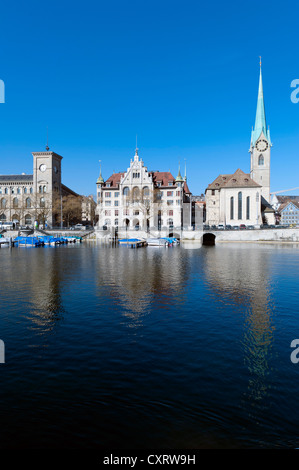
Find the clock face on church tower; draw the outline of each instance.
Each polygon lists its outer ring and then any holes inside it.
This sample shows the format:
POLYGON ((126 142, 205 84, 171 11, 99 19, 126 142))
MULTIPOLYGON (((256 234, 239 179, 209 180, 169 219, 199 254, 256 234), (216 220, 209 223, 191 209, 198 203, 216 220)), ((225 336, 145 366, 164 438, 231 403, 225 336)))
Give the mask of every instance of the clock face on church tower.
POLYGON ((256 144, 256 149, 260 152, 264 152, 268 147, 268 143, 267 141, 263 139, 264 140, 259 140, 256 144))
POLYGON ((39 168, 41 172, 45 172, 47 168, 48 167, 44 164, 41 164, 39 168))

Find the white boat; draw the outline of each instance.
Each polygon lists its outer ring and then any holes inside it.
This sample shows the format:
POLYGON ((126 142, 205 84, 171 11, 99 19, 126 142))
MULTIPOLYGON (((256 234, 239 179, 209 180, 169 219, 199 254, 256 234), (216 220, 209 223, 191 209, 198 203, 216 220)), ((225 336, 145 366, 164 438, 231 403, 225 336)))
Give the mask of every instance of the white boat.
POLYGON ((168 240, 161 238, 148 238, 146 241, 149 246, 169 246, 169 244, 168 240))
POLYGON ((4 238, 6 237, 1 237, 0 240, 0 245, 7 246, 11 245, 10 244, 10 238, 8 237, 4 238))

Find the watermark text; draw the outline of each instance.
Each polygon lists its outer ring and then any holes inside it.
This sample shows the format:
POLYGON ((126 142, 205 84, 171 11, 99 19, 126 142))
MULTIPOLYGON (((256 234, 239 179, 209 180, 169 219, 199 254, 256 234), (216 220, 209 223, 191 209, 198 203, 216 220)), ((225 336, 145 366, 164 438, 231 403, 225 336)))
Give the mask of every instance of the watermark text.
POLYGON ((0 104, 3 103, 5 103, 5 86, 4 81, 0 79, 0 104))
POLYGON ((291 88, 295 88, 292 92, 290 97, 293 104, 294 102, 295 104, 299 102, 299 79, 294 79, 291 83, 291 88))

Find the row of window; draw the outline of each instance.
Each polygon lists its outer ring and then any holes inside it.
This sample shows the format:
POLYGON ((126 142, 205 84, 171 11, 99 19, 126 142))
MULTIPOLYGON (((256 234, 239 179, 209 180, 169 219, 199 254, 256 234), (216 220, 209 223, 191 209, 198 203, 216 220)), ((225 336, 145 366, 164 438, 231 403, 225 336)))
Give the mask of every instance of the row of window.
MULTIPOLYGON (((110 210, 105 210, 104 214, 106 218, 107 217, 110 217, 112 215, 112 211, 110 210)), ((128 216, 129 216, 129 210, 125 210, 127 209, 123 210, 123 215, 128 216)), ((168 216, 173 216, 173 210, 170 210, 166 212, 168 216)), ((134 210, 133 213, 134 216, 138 216, 139 215, 139 211, 134 210)), ((115 216, 118 216, 119 214, 119 210, 115 210, 114 213, 115 216)))
MULTIPOLYGON (((24 219, 25 223, 25 225, 31 225, 32 223, 32 216, 30 214, 26 214, 24 219)), ((1 214, 0 217, 0 222, 6 222, 7 220, 7 218, 5 214, 1 214)), ((18 215, 16 214, 14 214, 11 218, 12 221, 20 221, 20 219, 18 215)))
MULTIPOLYGON (((17 208, 22 207, 18 198, 16 197, 15 197, 12 202, 12 206, 13 208, 17 208)), ((7 200, 4 198, 3 197, 0 201, 0 208, 4 210, 7 209, 8 203, 7 205, 7 200)), ((31 208, 32 206, 32 202, 30 198, 26 198, 25 203, 25 208, 31 208)), ((42 197, 39 202, 40 202, 40 207, 43 208, 45 207, 45 199, 42 197)))
POLYGON ((8 188, 7 187, 5 188, 0 188, 0 194, 22 194, 22 189, 23 189, 23 194, 27 194, 28 193, 32 194, 33 193, 33 189, 32 187, 28 188, 27 187, 23 188, 8 188))
MULTIPOLYGON (((105 219, 104 221, 104 225, 111 226, 112 220, 110 219, 105 219)), ((167 221, 166 225, 171 226, 173 226, 173 220, 172 218, 168 218, 167 221)), ((125 226, 127 225, 128 227, 130 223, 129 219, 125 219, 123 222, 123 225, 125 226)), ((116 218, 114 220, 114 226, 118 226, 119 224, 119 220, 120 219, 116 218)), ((139 223, 138 220, 136 225, 139 226, 139 223)), ((162 222, 161 220, 161 224, 162 226, 162 222)))
MULTIPOLYGON (((243 218, 243 205, 242 192, 238 192, 237 204, 238 220, 242 220, 243 218)), ((234 211, 235 213, 235 207, 234 209, 235 204, 234 197, 230 197, 230 219, 234 221, 235 216, 234 211)), ((250 220, 250 196, 246 196, 246 220, 250 220)))

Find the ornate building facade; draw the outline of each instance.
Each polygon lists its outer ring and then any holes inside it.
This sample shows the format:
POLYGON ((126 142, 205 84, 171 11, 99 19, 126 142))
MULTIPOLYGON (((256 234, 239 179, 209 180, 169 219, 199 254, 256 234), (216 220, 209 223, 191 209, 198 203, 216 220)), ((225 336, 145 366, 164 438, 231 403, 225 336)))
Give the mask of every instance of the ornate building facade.
POLYGON ((183 204, 191 201, 191 193, 187 184, 187 178, 182 178, 180 169, 176 178, 169 172, 149 171, 138 154, 137 148, 134 156, 131 160, 130 165, 126 172, 114 173, 105 182, 101 173, 97 181, 97 212, 99 219, 98 225, 100 229, 102 226, 111 227, 126 227, 130 229, 147 230, 152 227, 160 228, 165 227, 171 228, 181 226, 183 222, 183 204))

